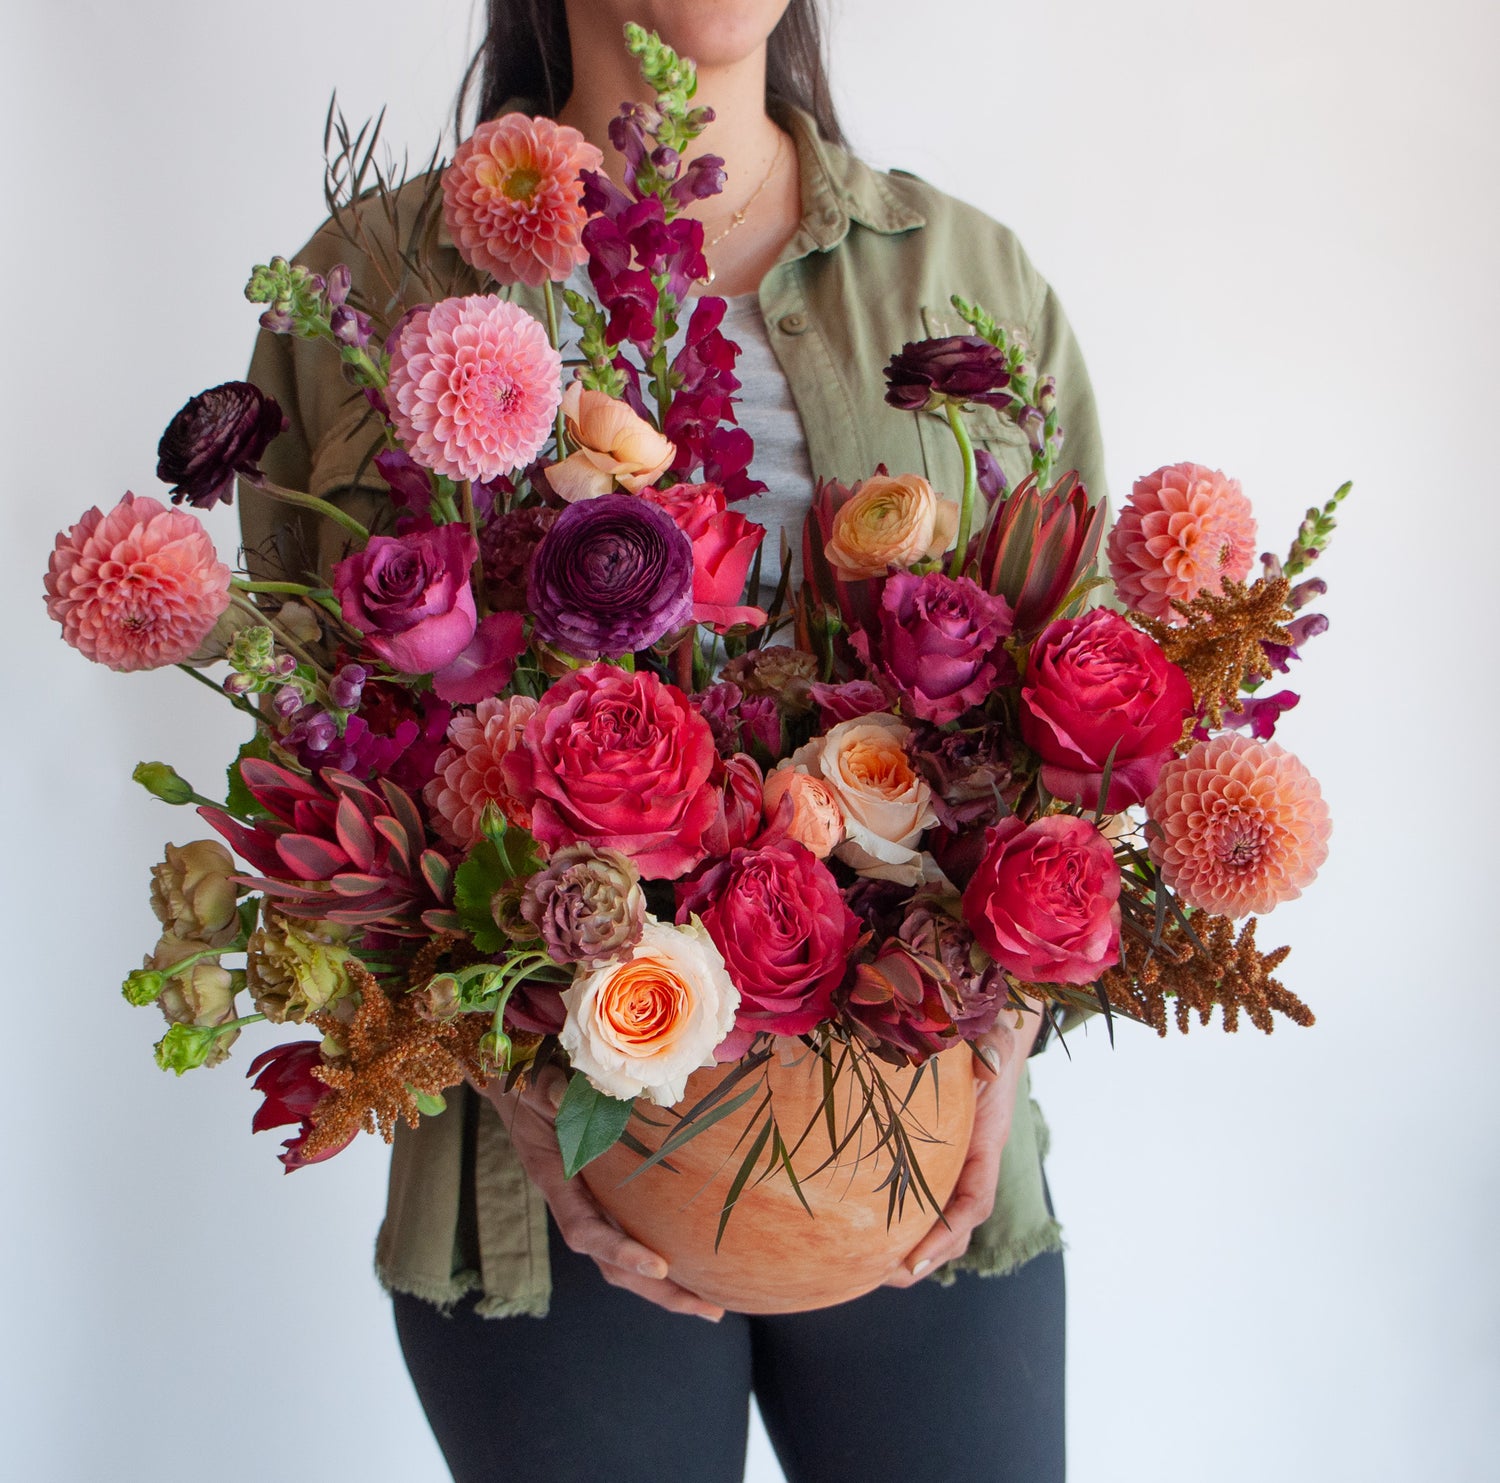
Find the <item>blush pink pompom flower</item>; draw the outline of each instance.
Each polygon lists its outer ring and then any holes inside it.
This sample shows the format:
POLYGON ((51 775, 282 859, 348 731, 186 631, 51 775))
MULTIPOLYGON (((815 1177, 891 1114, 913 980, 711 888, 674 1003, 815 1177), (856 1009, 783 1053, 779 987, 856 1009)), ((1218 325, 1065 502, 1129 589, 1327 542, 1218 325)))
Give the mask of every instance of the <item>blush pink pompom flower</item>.
POLYGON ((434 814, 436 827, 447 840, 465 850, 482 839, 481 820, 485 805, 494 802, 509 822, 525 829, 530 827, 530 812, 506 787, 499 763, 512 747, 537 707, 535 699, 520 695, 482 700, 473 712, 456 714, 447 731, 448 746, 438 758, 434 776, 424 789, 424 798, 434 814))
POLYGON ((560 281, 588 258, 580 237, 588 216, 583 206, 581 171, 601 169, 602 153, 577 130, 547 119, 512 113, 480 124, 460 146, 442 178, 444 220, 464 260, 502 283, 521 282, 534 287, 547 280, 560 281))
POLYGON ((1181 625, 1185 620, 1171 605, 1172 600, 1190 601, 1202 593, 1220 594, 1224 580, 1244 581, 1254 560, 1257 531, 1251 505, 1237 481, 1192 462, 1163 467, 1137 480, 1108 540, 1107 551, 1111 574, 1121 599, 1132 608, 1163 621, 1181 625))
POLYGON ((118 671, 152 670, 188 659, 200 646, 229 604, 231 572, 218 558, 211 540, 197 516, 128 492, 107 515, 95 507, 67 532, 58 534, 45 581, 47 613, 62 626, 65 641, 91 659, 118 671))
POLYGON ((1317 782, 1299 759, 1275 744, 1239 735, 1222 735, 1197 744, 1183 757, 1168 762, 1145 806, 1152 822, 1150 852, 1166 881, 1188 905, 1231 917, 1268 912, 1279 903, 1299 896, 1327 857, 1331 819, 1317 782))
POLYGON ((430 308, 417 311, 403 327, 391 359, 388 400, 396 428, 411 455, 425 467, 453 479, 487 482, 529 463, 546 443, 561 396, 561 359, 539 322, 519 307, 494 296, 477 295, 443 300, 430 308))

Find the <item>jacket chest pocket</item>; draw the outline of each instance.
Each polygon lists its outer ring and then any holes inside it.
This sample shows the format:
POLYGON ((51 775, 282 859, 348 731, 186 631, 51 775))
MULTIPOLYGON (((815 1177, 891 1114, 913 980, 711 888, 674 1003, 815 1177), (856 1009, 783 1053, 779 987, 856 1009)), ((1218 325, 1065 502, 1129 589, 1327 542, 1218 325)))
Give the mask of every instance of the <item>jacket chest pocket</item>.
MULTIPOLYGON (((1030 473, 1031 451, 1024 434, 992 407, 978 406, 962 415, 975 449, 984 448, 997 459, 1005 476, 1007 489, 1012 490, 1030 473)), ((937 491, 956 500, 961 497, 963 488, 963 467, 961 454, 945 413, 938 411, 910 414, 917 425, 924 475, 937 491)))

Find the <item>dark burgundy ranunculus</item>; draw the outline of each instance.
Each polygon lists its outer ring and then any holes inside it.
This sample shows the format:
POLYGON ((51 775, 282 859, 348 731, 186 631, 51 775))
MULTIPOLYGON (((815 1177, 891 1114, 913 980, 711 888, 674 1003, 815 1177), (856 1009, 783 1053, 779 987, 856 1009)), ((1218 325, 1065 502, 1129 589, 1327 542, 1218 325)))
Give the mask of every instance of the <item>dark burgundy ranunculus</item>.
POLYGON ((172 419, 158 443, 157 478, 174 485, 170 495, 174 503, 185 501, 198 508, 209 508, 220 502, 231 503, 235 476, 259 476, 259 460, 272 440, 284 430, 288 422, 278 402, 249 383, 233 380, 194 396, 172 419))
POLYGON ((851 642, 866 664, 895 686, 907 715, 939 724, 954 720, 964 711, 981 703, 994 689, 1015 679, 1014 666, 1001 641, 1011 632, 1012 614, 1004 599, 990 595, 968 578, 950 578, 936 571, 921 576, 900 571, 884 580, 878 612, 878 628, 873 635, 862 630, 851 635, 851 642))
POLYGON ((692 621, 694 565, 692 543, 667 512, 637 496, 617 494, 576 501, 562 512, 539 544, 532 561, 527 594, 537 637, 581 658, 617 657, 650 647, 656 640, 692 621))
POLYGON ((938 399, 978 403, 1001 409, 1014 400, 1007 390, 1011 377, 1005 354, 980 336, 970 334, 907 342, 888 364, 885 374, 888 385, 885 401, 901 410, 922 411, 938 399))
POLYGON ((477 615, 469 574, 479 550, 467 525, 452 523, 395 537, 372 536, 364 549, 334 565, 333 586, 345 619, 365 635, 365 646, 397 671, 424 675, 442 669, 464 651, 476 633, 477 615))
POLYGON ((493 609, 522 612, 527 609, 527 590, 531 563, 537 547, 558 516, 559 510, 546 506, 525 506, 495 515, 480 530, 480 546, 487 593, 493 609))
POLYGON ((1113 754, 1106 812, 1117 812, 1148 797, 1193 708, 1192 688, 1184 672, 1166 658, 1159 646, 1113 611, 1099 609, 1078 618, 1057 620, 1046 627, 1032 647, 1021 695, 1020 727, 1024 740, 1042 759, 1041 781, 1054 796, 1090 809, 1097 808, 1104 766, 1113 754))
POLYGON ((284 1151, 279 1157, 288 1172, 327 1159, 339 1152, 353 1140, 354 1133, 338 1145, 306 1159, 301 1152, 313 1127, 317 1107, 332 1090, 311 1074, 323 1062, 319 1041, 300 1041, 279 1044, 261 1053, 251 1062, 246 1075, 255 1078, 252 1086, 266 1098, 252 1117, 252 1133, 297 1123, 298 1133, 283 1142, 284 1151))

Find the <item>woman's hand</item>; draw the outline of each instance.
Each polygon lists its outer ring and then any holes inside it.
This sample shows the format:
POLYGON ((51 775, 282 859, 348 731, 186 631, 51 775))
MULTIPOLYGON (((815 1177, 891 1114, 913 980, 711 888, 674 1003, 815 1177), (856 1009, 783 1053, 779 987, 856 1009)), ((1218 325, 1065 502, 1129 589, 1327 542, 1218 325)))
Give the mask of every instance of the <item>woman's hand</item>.
POLYGON ((975 1118, 968 1154, 943 1216, 913 1249, 885 1285, 908 1288, 941 1265, 966 1253, 974 1230, 993 1212, 1001 1156, 1008 1138, 1020 1075, 1041 1024, 1040 1013, 1027 1011, 1018 1029, 1009 1012, 1003 1012, 994 1029, 975 1043, 975 1118))
POLYGON ((567 1085, 561 1069, 548 1065, 524 1092, 502 1093, 497 1082, 480 1091, 498 1111, 527 1175, 542 1193, 565 1244, 573 1251, 592 1258, 609 1284, 624 1288, 666 1309, 718 1321, 724 1310, 669 1280, 666 1260, 623 1233, 609 1220, 580 1178, 566 1178, 555 1128, 555 1115, 567 1085))

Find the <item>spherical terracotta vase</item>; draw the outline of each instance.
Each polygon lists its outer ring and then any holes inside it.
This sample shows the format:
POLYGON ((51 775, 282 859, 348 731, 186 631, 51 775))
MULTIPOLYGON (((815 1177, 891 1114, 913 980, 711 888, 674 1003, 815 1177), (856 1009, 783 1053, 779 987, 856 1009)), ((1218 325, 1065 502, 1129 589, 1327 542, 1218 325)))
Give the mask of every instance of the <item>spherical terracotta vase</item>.
MULTIPOLYGON (((671 1279, 734 1312, 785 1313, 831 1306, 870 1291, 889 1277, 932 1226, 954 1187, 968 1148, 974 1113, 972 1054, 966 1044, 943 1052, 923 1074, 904 1114, 913 1152, 937 1206, 909 1189, 901 1215, 888 1218, 889 1191, 880 1187, 893 1168, 873 1123, 867 1118, 835 1162, 818 1172, 831 1153, 823 1100, 823 1063, 817 1054, 792 1041, 796 1055, 777 1055, 730 1094, 764 1085, 742 1108, 704 1129, 668 1156, 675 1172, 657 1163, 630 1180, 643 1158, 621 1142, 584 1168, 582 1176, 596 1199, 624 1230, 668 1260, 671 1279), (753 1116, 767 1089, 778 1128, 788 1150, 812 1127, 791 1160, 812 1215, 808 1214, 782 1167, 766 1176, 770 1141, 736 1200, 716 1252, 715 1241, 726 1196, 764 1121, 753 1116)), ((683 1114, 732 1072, 733 1065, 695 1072, 683 1102, 669 1112, 642 1101, 629 1129, 654 1151, 683 1114)), ((858 1080, 846 1066, 835 1090, 835 1138, 843 1142, 862 1105, 858 1080)), ((916 1070, 879 1067, 897 1103, 906 1097, 916 1070)))

